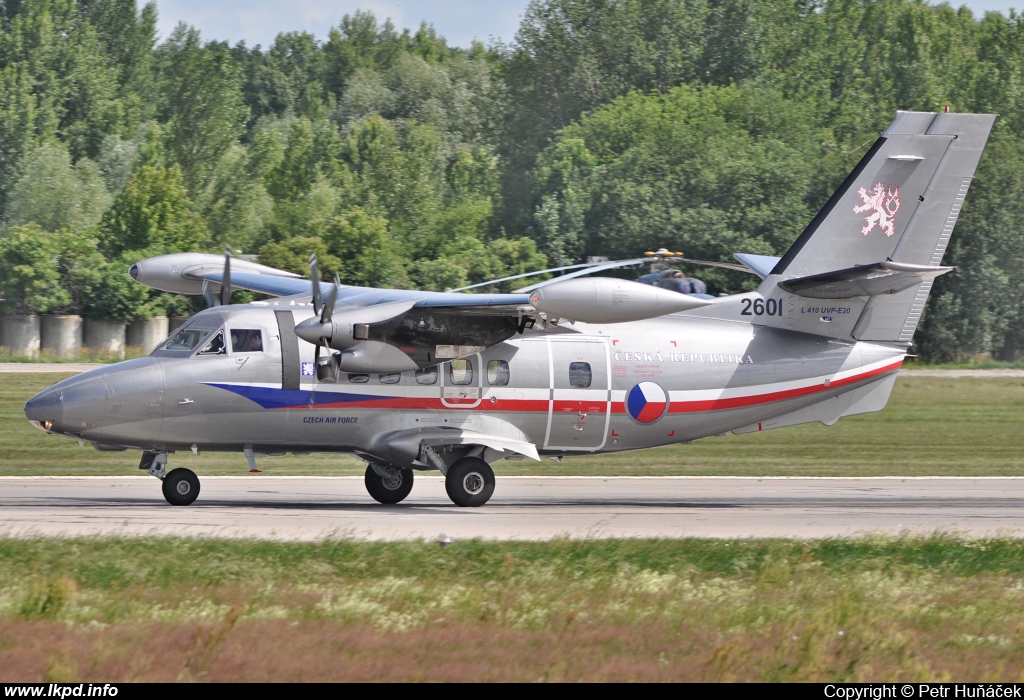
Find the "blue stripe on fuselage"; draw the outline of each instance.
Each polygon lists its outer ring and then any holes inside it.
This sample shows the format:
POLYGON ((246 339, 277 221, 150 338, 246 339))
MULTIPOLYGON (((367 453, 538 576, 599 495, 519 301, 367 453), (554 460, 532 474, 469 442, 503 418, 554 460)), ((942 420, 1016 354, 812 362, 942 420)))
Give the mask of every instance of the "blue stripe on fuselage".
POLYGON ((316 392, 305 390, 285 390, 276 388, 214 383, 205 383, 210 386, 230 391, 250 400, 266 409, 275 409, 293 407, 311 407, 324 404, 334 404, 393 398, 393 397, 335 392, 316 392))

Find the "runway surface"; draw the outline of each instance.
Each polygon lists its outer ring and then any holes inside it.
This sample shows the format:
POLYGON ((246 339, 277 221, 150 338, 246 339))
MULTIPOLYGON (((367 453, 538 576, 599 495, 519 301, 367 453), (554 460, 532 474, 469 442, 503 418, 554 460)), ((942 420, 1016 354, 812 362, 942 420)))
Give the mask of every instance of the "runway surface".
MULTIPOLYGON (((1024 369, 980 369, 958 370, 936 369, 910 369, 904 368, 900 370, 900 377, 980 378, 1019 377, 1024 377, 1024 369)), ((7 373, 79 373, 92 369, 109 365, 94 363, 6 363, 0 362, 0 374, 7 373)))
POLYGON ((382 506, 369 499, 360 477, 277 477, 272 476, 203 477, 200 498, 189 507, 172 507, 163 500, 158 482, 151 477, 0 477, 0 535, 91 535, 95 534, 247 537, 300 540, 340 537, 377 540, 436 539, 443 532, 455 540, 472 538, 534 540, 558 538, 662 537, 828 537, 875 533, 954 533, 974 536, 991 535, 1024 536, 1024 478, 862 478, 622 477, 500 477, 492 502, 481 508, 460 508, 450 504, 439 476, 417 476, 413 494, 399 506, 382 506))

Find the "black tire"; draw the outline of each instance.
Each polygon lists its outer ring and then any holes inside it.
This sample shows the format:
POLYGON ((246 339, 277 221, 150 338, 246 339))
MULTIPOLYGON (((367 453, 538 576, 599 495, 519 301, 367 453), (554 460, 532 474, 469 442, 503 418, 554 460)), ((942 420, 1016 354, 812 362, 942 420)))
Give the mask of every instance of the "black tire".
POLYGON ((193 504, 200 492, 200 481, 194 472, 186 468, 177 468, 167 473, 162 482, 162 490, 165 498, 171 505, 182 506, 193 504))
POLYGON ((410 493, 413 487, 413 471, 409 469, 401 469, 384 466, 389 472, 389 478, 381 478, 372 466, 368 466, 365 473, 364 482, 369 495, 381 504, 396 504, 405 499, 410 493))
POLYGON ((467 457, 456 462, 448 471, 445 481, 446 490, 451 500, 457 505, 464 507, 479 507, 488 502, 494 492, 495 484, 495 479, 493 471, 485 461, 479 458, 467 457))

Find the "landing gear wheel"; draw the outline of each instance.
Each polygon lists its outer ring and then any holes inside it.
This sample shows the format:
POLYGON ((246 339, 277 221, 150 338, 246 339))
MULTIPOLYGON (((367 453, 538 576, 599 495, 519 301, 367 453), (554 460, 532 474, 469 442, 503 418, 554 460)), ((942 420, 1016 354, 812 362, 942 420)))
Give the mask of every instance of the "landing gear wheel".
POLYGON ((200 483, 196 473, 186 468, 177 468, 167 473, 162 482, 162 489, 164 497, 171 505, 181 506, 193 504, 200 492, 200 483))
POLYGON ((495 479, 493 471, 485 461, 479 458, 467 457, 456 462, 448 471, 445 481, 446 491, 453 502, 457 505, 465 507, 478 507, 486 503, 492 495, 495 487, 495 479))
POLYGON ((373 466, 368 466, 365 473, 364 482, 369 495, 381 504, 396 504, 405 499, 411 491, 413 486, 413 471, 409 469, 402 469, 391 467, 383 467, 387 475, 383 478, 374 470, 373 466))

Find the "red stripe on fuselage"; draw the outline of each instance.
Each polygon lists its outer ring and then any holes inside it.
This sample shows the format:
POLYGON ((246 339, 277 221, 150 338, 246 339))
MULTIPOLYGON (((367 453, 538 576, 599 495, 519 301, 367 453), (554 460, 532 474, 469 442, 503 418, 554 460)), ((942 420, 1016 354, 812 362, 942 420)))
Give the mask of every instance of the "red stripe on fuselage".
POLYGON ((810 386, 749 396, 734 397, 699 401, 690 401, 674 402, 670 405, 669 413, 681 413, 731 409, 785 400, 809 395, 854 383, 898 369, 902 363, 901 359, 892 364, 846 378, 810 386))
MULTIPOLYGON (((684 413, 732 409, 796 398, 844 386, 884 374, 899 368, 902 363, 901 359, 883 367, 829 382, 827 386, 823 383, 781 391, 735 397, 690 401, 672 401, 668 413, 684 413)), ((291 410, 353 409, 450 410, 467 410, 458 407, 457 400, 448 400, 444 402, 439 398, 395 397, 333 403, 321 403, 311 407, 306 404, 284 407, 291 410)), ((541 399, 498 399, 493 402, 486 398, 479 401, 475 399, 467 400, 467 408, 485 409, 489 412, 525 412, 546 413, 549 409, 549 401, 541 399)), ((580 410, 590 413, 603 413, 608 402, 589 400, 556 400, 552 409, 554 413, 567 413, 580 410)), ((611 404, 611 413, 626 413, 624 402, 618 401, 611 404)))

